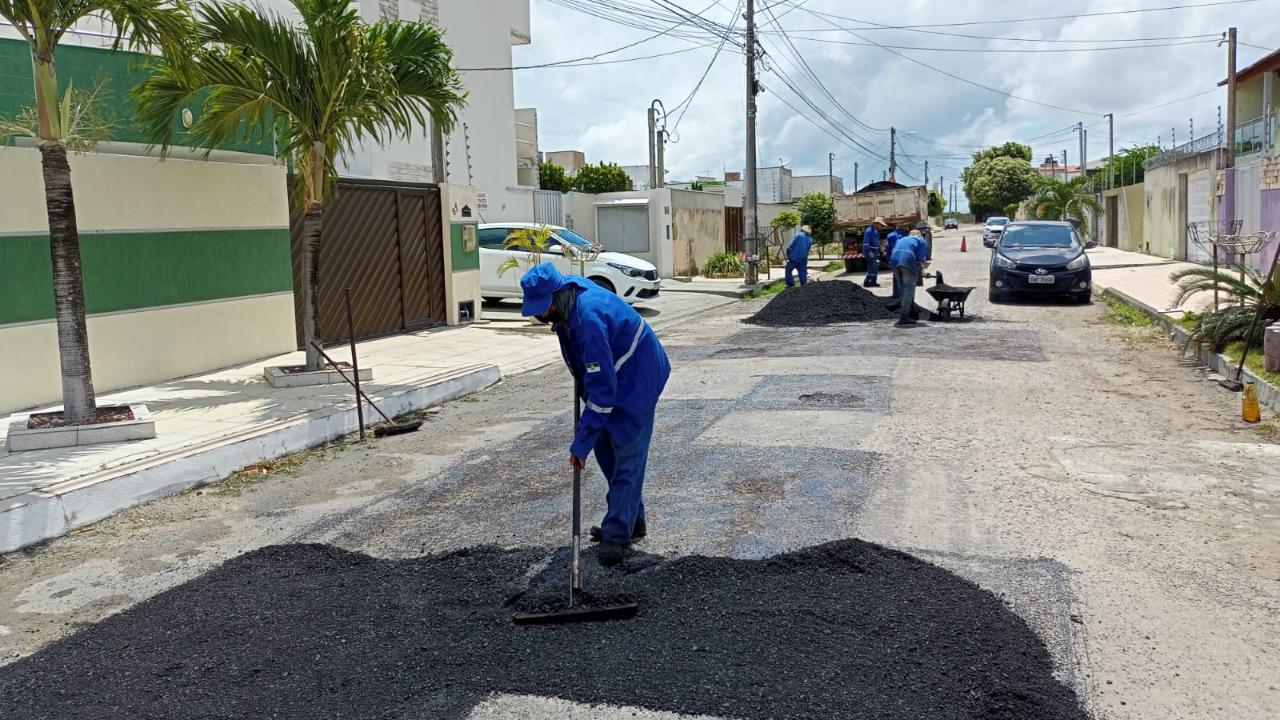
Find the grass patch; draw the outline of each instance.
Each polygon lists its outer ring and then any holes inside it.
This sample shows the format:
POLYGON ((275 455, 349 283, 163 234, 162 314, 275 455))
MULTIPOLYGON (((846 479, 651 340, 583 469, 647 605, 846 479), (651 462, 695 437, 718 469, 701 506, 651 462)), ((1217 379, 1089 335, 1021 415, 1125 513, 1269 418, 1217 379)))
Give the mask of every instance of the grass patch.
POLYGON ((1189 331, 1195 330, 1203 314, 1192 311, 1187 311, 1181 317, 1174 321, 1178 326, 1189 331))
MULTIPOLYGON (((1250 348, 1248 359, 1246 359, 1246 367, 1256 375, 1272 385, 1280 386, 1280 373, 1264 371, 1264 360, 1262 348, 1250 348)), ((1224 350, 1224 354, 1231 358, 1234 364, 1238 364, 1244 348, 1244 341, 1237 341, 1232 343, 1224 350)))
POLYGON ((759 298, 773 297, 780 293, 786 288, 785 281, 780 279, 769 282, 759 289, 749 293, 743 298, 746 300, 751 300, 759 298))
POLYGON ((278 458, 257 463, 244 467, 222 480, 211 484, 208 489, 209 494, 220 496, 238 496, 245 491, 273 477, 284 475, 293 476, 305 464, 312 460, 328 458, 354 444, 359 442, 356 440, 338 440, 311 449, 278 458))
POLYGON ((833 260, 825 267, 824 272, 834 272, 838 270, 843 270, 844 266, 844 260, 833 260))
POLYGON ((1143 328, 1152 327, 1155 323, 1147 314, 1138 308, 1109 294, 1103 295, 1103 300, 1109 308, 1109 313, 1102 319, 1109 324, 1143 328))

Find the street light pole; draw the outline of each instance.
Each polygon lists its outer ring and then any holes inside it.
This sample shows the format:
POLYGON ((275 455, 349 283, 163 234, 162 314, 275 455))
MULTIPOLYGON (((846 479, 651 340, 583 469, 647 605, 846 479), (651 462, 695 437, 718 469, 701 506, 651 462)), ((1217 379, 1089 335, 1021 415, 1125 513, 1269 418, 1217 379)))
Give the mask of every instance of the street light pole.
POLYGON ((1228 29, 1228 78, 1227 121, 1226 146, 1228 151, 1226 165, 1228 167, 1234 167, 1235 161, 1236 108, 1237 74, 1236 70, 1237 40, 1237 30, 1234 26, 1228 29))
POLYGON ((855 194, 859 188, 858 173, 859 167, 859 163, 855 161, 854 164, 854 177, 853 190, 855 194))
POLYGON ((1108 113, 1106 117, 1108 118, 1109 165, 1108 189, 1115 187, 1115 170, 1114 166, 1115 162, 1114 145, 1114 113, 1108 113))
POLYGON ((835 156, 834 153, 829 153, 829 173, 828 177, 829 181, 829 192, 833 197, 836 193, 833 170, 833 164, 835 156))
POLYGON ((756 117, 757 113, 756 97, 757 87, 755 59, 756 52, 755 23, 755 0, 746 0, 745 31, 746 77, 746 166, 744 214, 744 237, 743 249, 748 258, 745 281, 749 286, 758 283, 758 267, 755 259, 758 234, 757 199, 756 117))
POLYGON ((651 105, 647 112, 648 136, 648 156, 649 162, 648 185, 648 189, 653 189, 657 187, 656 174, 656 150, 655 146, 656 136, 656 123, 657 111, 655 106, 651 105))
POLYGON ((896 128, 891 126, 891 146, 890 151, 888 177, 885 179, 894 179, 896 183, 896 171, 897 167, 896 158, 896 128))

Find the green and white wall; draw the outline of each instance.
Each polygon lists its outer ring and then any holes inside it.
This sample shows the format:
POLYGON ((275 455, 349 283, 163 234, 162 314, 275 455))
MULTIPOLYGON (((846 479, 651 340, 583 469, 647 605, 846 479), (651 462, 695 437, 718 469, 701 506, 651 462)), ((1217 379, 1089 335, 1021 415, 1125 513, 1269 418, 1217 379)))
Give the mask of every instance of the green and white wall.
MULTIPOLYGON (((285 168, 267 164, 237 164, 103 154, 71 155, 72 176, 81 241, 91 359, 96 389, 103 392, 196 374, 293 350, 295 336, 285 168)), ((0 412, 60 402, 60 381, 47 223, 39 152, 31 148, 0 148, 0 325, 0 412)))

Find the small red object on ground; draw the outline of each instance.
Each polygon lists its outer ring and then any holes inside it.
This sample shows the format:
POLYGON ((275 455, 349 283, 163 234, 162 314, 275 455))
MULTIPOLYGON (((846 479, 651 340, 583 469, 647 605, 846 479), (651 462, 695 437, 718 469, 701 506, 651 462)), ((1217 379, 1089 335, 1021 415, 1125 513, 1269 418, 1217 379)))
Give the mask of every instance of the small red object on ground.
POLYGON ((966 237, 962 235, 962 242, 960 248, 960 253, 967 253, 967 244, 966 237))

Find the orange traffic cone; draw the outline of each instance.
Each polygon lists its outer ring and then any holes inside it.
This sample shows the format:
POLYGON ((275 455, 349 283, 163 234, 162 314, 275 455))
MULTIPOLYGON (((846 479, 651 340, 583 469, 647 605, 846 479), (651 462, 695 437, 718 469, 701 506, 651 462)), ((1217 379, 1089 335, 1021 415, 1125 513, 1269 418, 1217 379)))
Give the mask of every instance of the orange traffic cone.
POLYGON ((962 235, 962 242, 960 248, 960 253, 967 253, 967 246, 966 237, 962 235))

